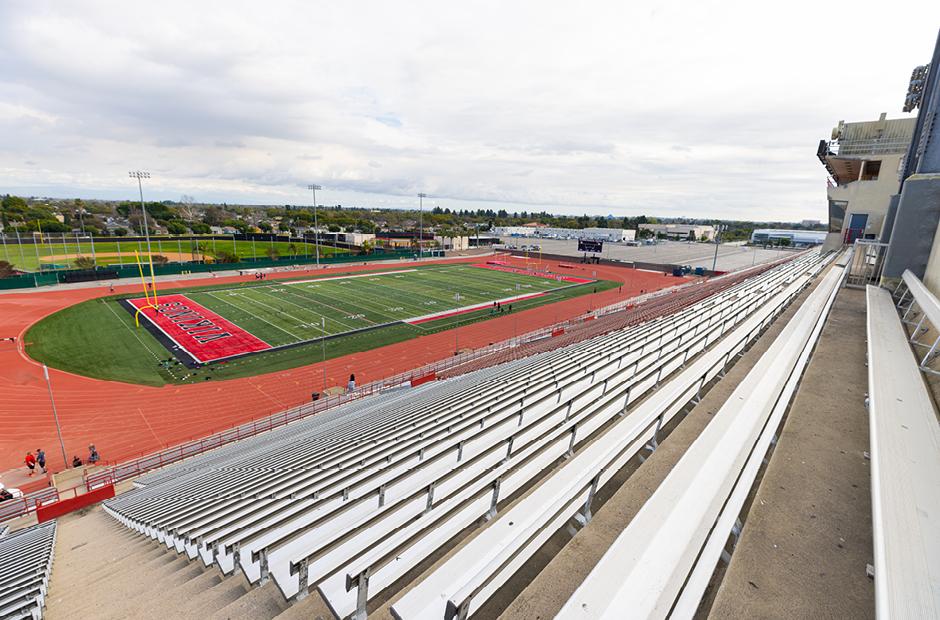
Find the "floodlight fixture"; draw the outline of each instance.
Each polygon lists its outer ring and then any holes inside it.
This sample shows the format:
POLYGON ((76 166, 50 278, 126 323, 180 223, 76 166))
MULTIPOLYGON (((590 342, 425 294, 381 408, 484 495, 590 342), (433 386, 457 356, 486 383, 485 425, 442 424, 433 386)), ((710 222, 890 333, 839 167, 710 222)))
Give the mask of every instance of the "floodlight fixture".
POLYGON ((145 232, 145 236, 147 244, 148 260, 152 260, 151 244, 149 234, 149 229, 146 210, 142 192, 142 179, 148 179, 152 177, 148 171, 129 171, 129 177, 138 179, 141 207, 145 232))

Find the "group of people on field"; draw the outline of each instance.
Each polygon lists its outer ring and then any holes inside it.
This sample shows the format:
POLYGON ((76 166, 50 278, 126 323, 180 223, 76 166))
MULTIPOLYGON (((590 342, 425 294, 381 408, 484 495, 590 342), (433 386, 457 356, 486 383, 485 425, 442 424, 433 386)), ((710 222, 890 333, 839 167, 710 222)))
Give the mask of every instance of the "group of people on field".
MULTIPOLYGON (((37 467, 43 474, 47 473, 46 462, 46 455, 43 449, 37 447, 35 454, 31 451, 27 452, 24 460, 25 464, 29 471, 28 476, 32 476, 37 473, 37 467)), ((100 461, 100 456, 94 444, 89 444, 88 448, 89 452, 87 459, 87 464, 93 465, 100 461)), ((78 455, 74 455, 71 464, 73 468, 81 467, 84 463, 78 455)))

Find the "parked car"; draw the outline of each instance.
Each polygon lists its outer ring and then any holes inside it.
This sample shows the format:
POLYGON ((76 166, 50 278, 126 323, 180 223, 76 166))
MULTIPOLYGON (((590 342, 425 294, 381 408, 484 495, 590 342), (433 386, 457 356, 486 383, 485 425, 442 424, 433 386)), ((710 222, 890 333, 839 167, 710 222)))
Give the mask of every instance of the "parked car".
POLYGON ((0 483, 0 501, 22 497, 24 494, 19 489, 13 488, 5 488, 3 484, 4 483, 0 483))

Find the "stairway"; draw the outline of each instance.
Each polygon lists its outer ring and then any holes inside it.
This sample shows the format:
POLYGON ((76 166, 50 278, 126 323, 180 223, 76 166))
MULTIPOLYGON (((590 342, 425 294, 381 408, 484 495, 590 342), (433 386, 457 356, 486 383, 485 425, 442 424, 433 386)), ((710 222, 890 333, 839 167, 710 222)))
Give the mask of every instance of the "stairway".
POLYGON ((223 577, 216 567, 207 568, 199 561, 189 561, 187 557, 125 528, 108 516, 98 505, 89 510, 69 515, 59 519, 54 565, 50 582, 45 613, 46 620, 72 620, 91 616, 98 620, 202 618, 208 620, 287 620, 300 617, 329 619, 334 618, 317 595, 290 607, 272 582, 260 588, 251 588, 241 575, 223 577))

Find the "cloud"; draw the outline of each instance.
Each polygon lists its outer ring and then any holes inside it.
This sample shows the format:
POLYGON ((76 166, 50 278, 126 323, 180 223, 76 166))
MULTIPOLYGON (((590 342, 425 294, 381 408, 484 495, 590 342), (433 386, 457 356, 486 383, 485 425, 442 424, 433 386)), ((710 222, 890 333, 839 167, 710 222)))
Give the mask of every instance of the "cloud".
POLYGON ((45 0, 8 0, 0 5, 0 180, 4 189, 57 195, 112 196, 131 191, 125 170, 140 167, 155 173, 147 191, 157 197, 273 203, 304 202, 308 182, 322 183, 326 200, 368 206, 411 206, 420 190, 456 208, 499 205, 548 211, 790 219, 825 218, 825 171, 814 157, 815 145, 839 119, 866 120, 884 111, 896 118, 911 68, 929 59, 940 8, 922 0, 909 10, 925 17, 911 23, 907 13, 885 14, 876 3, 863 3, 848 14, 838 6, 798 1, 780 9, 753 2, 656 3, 652 8, 611 1, 578 5, 539 2, 413 3, 201 2, 122 3, 106 0, 64 4, 45 0), (859 40, 877 37, 880 51, 862 62, 834 65, 815 42, 841 45, 831 24, 859 40))

